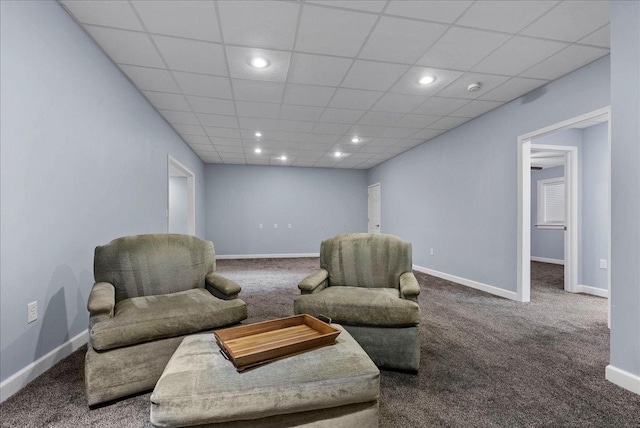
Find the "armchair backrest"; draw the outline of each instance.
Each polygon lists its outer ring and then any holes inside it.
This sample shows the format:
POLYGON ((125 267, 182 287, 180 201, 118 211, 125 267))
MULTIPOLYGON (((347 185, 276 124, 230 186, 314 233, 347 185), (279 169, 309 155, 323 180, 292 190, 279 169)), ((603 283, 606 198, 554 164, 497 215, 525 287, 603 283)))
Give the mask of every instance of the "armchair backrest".
POLYGON ((202 240, 194 236, 173 234, 150 234, 118 238, 105 245, 96 247, 94 261, 94 276, 96 282, 109 282, 115 286, 115 302, 128 298, 172 293, 185 290, 204 287, 206 273, 215 272, 215 254, 212 242, 202 240))
POLYGON ((320 252, 320 267, 329 271, 329 286, 350 286, 374 288, 399 288, 399 278, 403 273, 412 271, 412 248, 411 243, 401 240, 395 236, 386 234, 349 233, 335 236, 322 242, 320 252))

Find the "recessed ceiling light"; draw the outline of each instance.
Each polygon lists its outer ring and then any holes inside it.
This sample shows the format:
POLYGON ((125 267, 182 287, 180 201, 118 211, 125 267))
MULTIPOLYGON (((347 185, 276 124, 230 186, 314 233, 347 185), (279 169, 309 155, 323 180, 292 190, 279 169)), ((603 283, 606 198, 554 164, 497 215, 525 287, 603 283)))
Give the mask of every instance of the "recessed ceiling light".
POLYGON ((262 135, 262 133, 260 132, 255 132, 254 136, 255 135, 257 137, 261 137, 262 135))
POLYGON ((260 57, 256 57, 251 59, 250 63, 253 67, 261 69, 266 67, 269 65, 269 61, 267 59, 260 57))
POLYGON ((360 142, 360 139, 357 137, 353 137, 351 140, 352 143, 356 143, 360 142))
POLYGON ((280 160, 284 161, 288 159, 287 158, 285 155, 282 155, 280 158, 280 160))
POLYGON ((342 153, 338 151, 337 150, 334 154, 335 157, 341 157, 342 155, 342 153))
POLYGON ((261 152, 263 151, 259 148, 257 148, 253 151, 257 154, 263 153, 261 152))
POLYGON ((436 77, 431 75, 425 75, 427 76, 423 76, 419 81, 420 84, 424 85, 428 85, 433 83, 436 79, 436 77))

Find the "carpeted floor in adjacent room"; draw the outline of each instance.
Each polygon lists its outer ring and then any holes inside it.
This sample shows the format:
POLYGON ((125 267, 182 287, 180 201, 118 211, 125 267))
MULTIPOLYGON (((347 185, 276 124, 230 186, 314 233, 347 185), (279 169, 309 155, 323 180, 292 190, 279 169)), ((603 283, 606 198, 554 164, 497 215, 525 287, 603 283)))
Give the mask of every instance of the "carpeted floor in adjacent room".
MULTIPOLYGON (((497 297, 427 275, 416 273, 422 289, 419 301, 422 311, 421 333, 422 339, 421 369, 418 375, 381 371, 380 427, 640 427, 640 397, 611 384, 603 378, 609 355, 609 331, 607 327, 607 299, 586 295, 565 293, 562 289, 563 266, 532 263, 532 284, 531 303, 523 304, 497 297)), ((149 427, 149 394, 142 394, 90 411, 87 407, 83 386, 84 348, 71 355, 0 406, 0 424, 9 427, 149 427)), ((318 265, 318 258, 298 259, 222 260, 218 262, 219 271, 244 286, 240 297, 248 303, 250 323, 293 314, 292 300, 298 293, 296 283, 318 265)))

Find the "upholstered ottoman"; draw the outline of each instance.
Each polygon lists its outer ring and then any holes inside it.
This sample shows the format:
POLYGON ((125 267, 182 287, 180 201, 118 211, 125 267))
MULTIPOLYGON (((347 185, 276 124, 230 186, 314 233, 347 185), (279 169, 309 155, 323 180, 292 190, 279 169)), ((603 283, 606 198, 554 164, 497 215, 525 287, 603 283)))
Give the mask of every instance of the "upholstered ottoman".
POLYGON ((336 344, 283 359, 239 373, 220 353, 213 334, 200 334, 186 337, 171 358, 151 395, 150 421, 157 426, 266 427, 312 426, 317 427, 352 427, 365 428, 378 427, 379 370, 349 333, 336 324, 332 325, 343 330, 336 340, 336 344))

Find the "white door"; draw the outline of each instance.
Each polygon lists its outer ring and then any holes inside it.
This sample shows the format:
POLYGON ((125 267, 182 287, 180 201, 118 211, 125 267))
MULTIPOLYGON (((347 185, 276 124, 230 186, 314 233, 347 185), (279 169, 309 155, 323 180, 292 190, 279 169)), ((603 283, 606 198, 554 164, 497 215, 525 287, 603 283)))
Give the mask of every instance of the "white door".
POLYGON ((378 183, 368 187, 368 233, 380 233, 381 224, 380 219, 380 183, 378 183))

